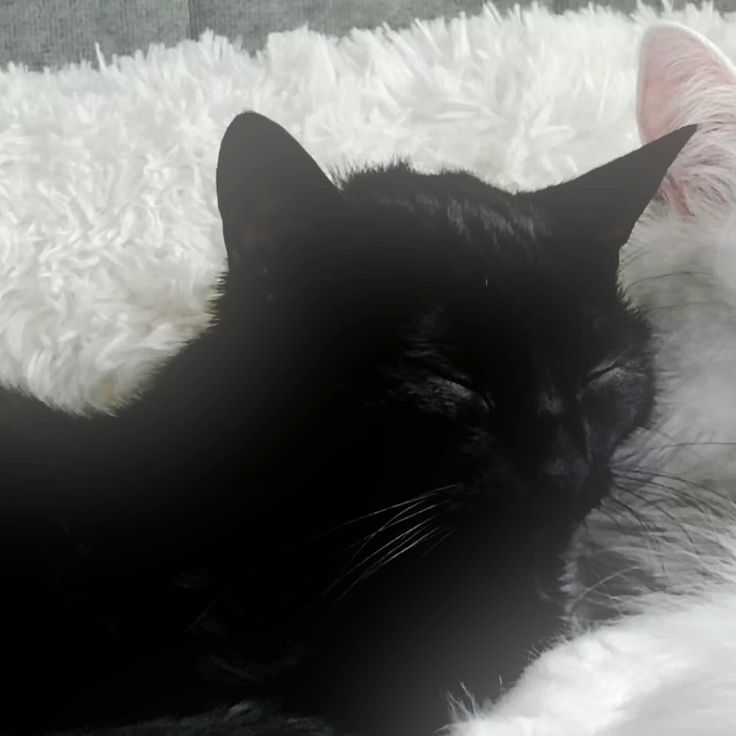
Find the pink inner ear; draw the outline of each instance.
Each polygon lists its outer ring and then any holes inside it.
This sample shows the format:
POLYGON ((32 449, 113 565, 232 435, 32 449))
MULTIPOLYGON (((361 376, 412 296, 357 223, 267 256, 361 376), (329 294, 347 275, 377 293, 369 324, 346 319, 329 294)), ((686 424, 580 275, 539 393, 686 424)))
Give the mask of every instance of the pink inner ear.
POLYGON ((644 143, 654 140, 686 124, 699 123, 699 130, 672 167, 660 190, 682 213, 688 213, 687 201, 695 180, 699 180, 699 171, 705 171, 704 164, 719 166, 719 150, 710 148, 709 141, 714 130, 732 126, 736 136, 736 69, 726 56, 709 41, 695 32, 673 23, 660 23, 649 29, 642 40, 637 97, 637 119, 641 137, 644 143), (733 94, 724 94, 724 88, 733 90, 733 94))
POLYGON ((642 50, 640 66, 637 108, 637 116, 642 142, 647 143, 674 129, 676 116, 676 107, 671 103, 679 87, 678 82, 667 62, 667 53, 674 52, 674 47, 669 45, 666 38, 659 35, 647 39, 648 43, 642 50))
MULTIPOLYGON (((680 126, 701 120, 686 118, 695 117, 710 117, 716 110, 718 105, 711 95, 716 95, 719 87, 736 85, 736 70, 726 56, 706 39, 686 28, 672 24, 661 24, 650 29, 644 37, 641 48, 637 108, 637 117, 643 142, 648 142, 661 136, 680 126), (699 114, 701 106, 703 115, 699 114)), ((736 121, 736 109, 729 115, 736 121)))

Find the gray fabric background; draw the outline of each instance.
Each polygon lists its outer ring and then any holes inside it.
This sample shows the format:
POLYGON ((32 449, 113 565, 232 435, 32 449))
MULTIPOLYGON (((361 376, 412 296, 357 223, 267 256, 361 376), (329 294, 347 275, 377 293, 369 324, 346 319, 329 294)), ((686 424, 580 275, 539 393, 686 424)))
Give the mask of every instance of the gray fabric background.
MULTIPOLYGON (((269 32, 294 28, 307 23, 314 29, 339 34, 355 26, 369 28, 385 22, 395 27, 407 26, 413 19, 455 15, 463 10, 469 13, 478 12, 484 0, 0 0, 0 63, 21 62, 35 68, 95 58, 94 45, 97 41, 105 55, 132 53, 137 49, 146 49, 150 43, 159 42, 169 45, 186 38, 197 38, 207 27, 231 38, 241 36, 247 49, 256 50, 262 46, 269 32)), ((587 4, 586 0, 540 0, 540 3, 560 12, 587 4)), ((636 0, 598 0, 628 12, 636 6, 636 0)), ((736 9, 736 0, 715 0, 717 7, 725 10, 736 9)), ((514 5, 516 0, 496 0, 497 6, 502 8, 514 5)), ((650 0, 656 6, 662 0, 650 0)), ((685 0, 675 0, 676 6, 685 0)))

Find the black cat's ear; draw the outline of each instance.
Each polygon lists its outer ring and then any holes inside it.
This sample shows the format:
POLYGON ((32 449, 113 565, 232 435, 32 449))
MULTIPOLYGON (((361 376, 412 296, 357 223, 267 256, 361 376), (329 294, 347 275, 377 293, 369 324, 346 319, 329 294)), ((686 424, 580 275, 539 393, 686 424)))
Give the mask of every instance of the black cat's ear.
POLYGON ((216 180, 217 194, 230 270, 236 268, 245 255, 255 250, 271 252, 295 237, 307 242, 321 227, 337 218, 344 208, 342 196, 315 161, 285 129, 262 115, 252 112, 239 114, 230 124, 223 137, 218 158, 216 180))
POLYGON ((636 150, 575 179, 537 192, 532 195, 535 202, 545 210, 555 236, 569 248, 579 247, 595 253, 587 253, 592 258, 603 255, 600 249, 616 253, 627 241, 637 221, 657 191, 671 165, 697 128, 694 124, 678 129, 636 150))

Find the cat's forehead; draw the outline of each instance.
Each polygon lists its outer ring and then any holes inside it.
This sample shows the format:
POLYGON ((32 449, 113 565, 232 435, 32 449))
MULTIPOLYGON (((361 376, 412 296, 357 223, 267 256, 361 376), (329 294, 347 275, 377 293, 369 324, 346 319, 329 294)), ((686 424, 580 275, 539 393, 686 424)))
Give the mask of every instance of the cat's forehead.
POLYGON ((548 253, 547 245, 550 238, 550 226, 543 212, 507 192, 490 188, 474 198, 451 198, 446 207, 446 216, 456 233, 475 245, 483 247, 487 258, 510 258, 529 264, 548 253))
MULTIPOLYGON (((427 240, 446 239, 446 247, 465 245, 468 253, 483 254, 487 259, 499 258, 530 265, 533 260, 545 255, 545 244, 549 240, 550 226, 543 212, 527 199, 494 187, 469 174, 452 172, 435 175, 421 174, 399 167, 363 175, 348 183, 347 195, 368 212, 368 217, 375 222, 383 220, 392 228, 400 222, 402 227, 427 240), (405 217, 393 220, 395 213, 401 213, 405 217)), ((458 259, 463 251, 456 251, 458 259)))
POLYGON ((548 336, 555 343, 554 336, 571 332, 562 324, 584 333, 594 320, 616 308, 616 268, 607 269, 602 275, 595 274, 597 245, 572 229, 561 236, 554 223, 554 212, 528 193, 516 194, 494 187, 467 173, 420 174, 401 167, 389 170, 362 173, 348 183, 347 194, 364 216, 362 231, 372 231, 374 239, 408 253, 407 260, 423 265, 412 273, 428 275, 431 290, 457 300, 469 319, 488 328, 502 320, 497 315, 517 321, 516 334, 521 338, 530 332, 548 336), (422 268, 433 259, 437 267, 422 268))

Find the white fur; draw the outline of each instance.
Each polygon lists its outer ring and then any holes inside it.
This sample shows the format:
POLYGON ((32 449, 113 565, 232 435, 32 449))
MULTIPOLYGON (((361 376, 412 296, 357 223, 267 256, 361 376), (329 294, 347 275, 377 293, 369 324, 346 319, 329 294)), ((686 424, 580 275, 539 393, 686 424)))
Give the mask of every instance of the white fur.
MULTIPOLYGON (((678 526, 678 533, 658 539, 658 554, 675 562, 669 588, 660 594, 631 595, 630 600, 617 599, 629 614, 600 628, 582 632, 550 649, 529 666, 518 684, 495 704, 465 709, 452 728, 453 736, 706 736, 724 736, 736 733, 736 526, 733 522, 736 512, 732 506, 730 513, 731 522, 716 521, 710 530, 703 516, 691 525, 678 526), (692 543, 681 537, 683 530, 692 536, 692 543)), ((624 556, 632 550, 621 547, 624 556)))
MULTIPOLYGON (((595 7, 557 17, 536 7, 502 16, 489 6, 478 17, 420 23, 405 31, 357 31, 339 40, 303 29, 270 37, 266 50, 254 57, 212 33, 169 49, 158 47, 134 56, 37 74, 12 65, 0 74, 0 379, 71 409, 107 408, 129 397, 149 370, 203 328, 224 255, 214 188, 214 168, 220 137, 235 113, 250 107, 275 118, 297 136, 326 168, 404 156, 426 171, 446 165, 467 168, 499 185, 527 189, 568 178, 638 146, 634 111, 638 42, 656 14, 642 7, 631 18, 595 7)), ((731 684, 736 607, 728 590, 736 589, 726 512, 704 516, 697 503, 727 509, 727 478, 736 476, 733 453, 722 446, 666 447, 677 443, 736 439, 736 397, 732 388, 733 296, 736 269, 730 216, 690 224, 668 205, 679 202, 695 216, 703 199, 666 200, 642 222, 625 257, 624 287, 654 321, 663 400, 657 413, 658 432, 637 437, 620 462, 647 464, 685 478, 676 488, 659 488, 692 528, 693 547, 667 507, 644 509, 656 532, 648 544, 642 527, 619 513, 614 523, 603 512, 593 517, 571 553, 568 584, 573 602, 593 600, 595 588, 609 601, 608 573, 624 578, 623 593, 677 586, 695 596, 676 611, 671 598, 617 596, 615 603, 625 611, 647 610, 597 634, 588 634, 545 655, 494 712, 456 726, 457 732, 477 734, 576 734, 736 733, 731 684), (712 555, 707 565, 692 563, 705 548, 712 555), (644 573, 627 576, 625 561, 644 573)), ((706 34, 731 58, 736 57, 736 20, 706 8, 664 13, 706 34)), ((732 178, 710 189, 730 197, 732 178)), ((581 606, 570 605, 573 621, 582 621, 581 606)), ((730 147, 716 163, 731 161, 730 147)))
POLYGON ((736 589, 732 586, 696 597, 674 610, 651 610, 597 631, 584 634, 547 652, 529 667, 521 682, 496 704, 491 713, 471 714, 452 729, 455 736, 665 736, 711 736, 733 734, 736 723, 736 667, 736 637, 732 633, 736 627, 736 589))

